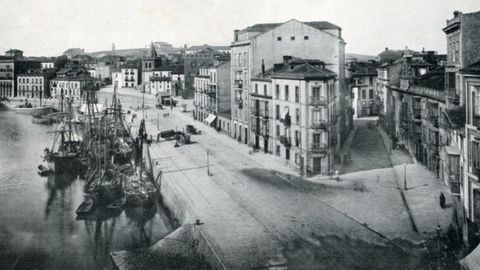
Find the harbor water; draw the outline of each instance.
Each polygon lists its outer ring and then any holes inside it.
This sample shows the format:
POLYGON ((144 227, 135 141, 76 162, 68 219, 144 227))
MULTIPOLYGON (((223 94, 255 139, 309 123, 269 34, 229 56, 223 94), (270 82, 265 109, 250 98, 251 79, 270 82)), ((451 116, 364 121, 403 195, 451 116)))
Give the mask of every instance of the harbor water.
POLYGON ((51 148, 54 134, 49 132, 55 127, 32 124, 30 116, 19 115, 0 106, 0 269, 112 269, 110 251, 133 249, 152 245, 174 229, 171 222, 162 210, 145 211, 144 209, 129 209, 115 215, 101 215, 84 220, 77 220, 75 211, 83 199, 83 179, 75 175, 68 175, 43 177, 39 176, 37 167, 42 161, 43 150, 47 147, 51 148))

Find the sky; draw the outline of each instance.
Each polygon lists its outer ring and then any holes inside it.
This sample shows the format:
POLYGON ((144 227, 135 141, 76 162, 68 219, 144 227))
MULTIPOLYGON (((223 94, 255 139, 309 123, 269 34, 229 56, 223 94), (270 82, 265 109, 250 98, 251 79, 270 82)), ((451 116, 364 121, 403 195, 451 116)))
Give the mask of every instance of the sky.
POLYGON ((446 53, 446 38, 442 31, 447 19, 453 18, 453 11, 458 10, 467 13, 480 10, 480 0, 296 0, 292 1, 280 0, 102 0, 0 0, 0 52, 13 48, 22 49, 27 56, 54 56, 59 55, 68 48, 82 48, 89 52, 111 49, 114 42, 116 49, 141 48, 153 41, 165 41, 175 46, 208 44, 215 45, 228 45, 233 41, 233 29, 241 29, 256 23, 285 22, 291 19, 302 21, 329 21, 341 27, 347 53, 355 53, 376 55, 387 47, 394 49, 402 49, 406 47, 417 50, 425 49, 446 53))

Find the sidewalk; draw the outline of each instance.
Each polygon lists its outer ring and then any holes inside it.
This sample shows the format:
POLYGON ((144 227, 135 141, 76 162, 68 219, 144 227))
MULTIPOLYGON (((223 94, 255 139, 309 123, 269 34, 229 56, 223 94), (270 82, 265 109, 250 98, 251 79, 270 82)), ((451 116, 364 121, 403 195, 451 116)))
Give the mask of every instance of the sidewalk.
MULTIPOLYGON (((442 233, 445 233, 452 221, 453 208, 449 207, 444 209, 440 208, 439 199, 440 193, 443 191, 448 193, 448 189, 434 174, 421 164, 417 163, 412 163, 412 159, 405 153, 399 150, 393 150, 389 157, 395 172, 395 177, 397 181, 398 187, 404 199, 419 234, 425 239, 437 237, 435 227, 439 224, 442 229, 442 233), (407 183, 407 189, 405 190, 404 186, 405 178, 407 183), (406 166, 406 178, 405 176, 405 165, 406 166)), ((391 143, 390 138, 382 128, 378 127, 384 143, 388 150, 391 143)))

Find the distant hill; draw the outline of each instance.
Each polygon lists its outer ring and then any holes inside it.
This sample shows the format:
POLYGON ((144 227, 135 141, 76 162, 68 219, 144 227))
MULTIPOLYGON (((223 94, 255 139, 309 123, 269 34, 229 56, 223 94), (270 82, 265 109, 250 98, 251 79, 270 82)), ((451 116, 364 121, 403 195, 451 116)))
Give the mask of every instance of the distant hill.
POLYGON ((138 48, 134 49, 119 49, 114 51, 108 50, 110 51, 101 51, 88 53, 88 55, 92 56, 93 57, 102 57, 108 55, 115 55, 125 57, 130 57, 139 58, 143 57, 147 54, 148 50, 148 48, 138 48))
POLYGON ((376 56, 366 55, 362 54, 350 53, 346 53, 346 59, 350 59, 355 58, 358 60, 363 61, 371 60, 375 59, 376 56))

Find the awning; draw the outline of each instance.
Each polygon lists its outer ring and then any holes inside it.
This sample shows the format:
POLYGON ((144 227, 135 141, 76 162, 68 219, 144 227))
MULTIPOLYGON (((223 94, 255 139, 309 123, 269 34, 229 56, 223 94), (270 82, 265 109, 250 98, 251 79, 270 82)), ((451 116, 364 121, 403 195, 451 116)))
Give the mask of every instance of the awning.
POLYGON ((209 125, 216 119, 216 115, 210 114, 208 116, 204 121, 209 125))
POLYGON ((286 115, 287 116, 289 112, 287 111, 285 111, 281 114, 280 119, 286 119, 286 115))
POLYGON ((480 245, 478 245, 471 253, 464 258, 465 259, 460 260, 460 264, 466 269, 469 270, 480 269, 480 245))
POLYGON ((460 155, 460 149, 457 148, 459 147, 453 146, 445 146, 444 148, 447 154, 450 155, 460 155))
MULTIPOLYGON (((91 110, 93 109, 93 112, 91 111, 91 113, 95 113, 98 114, 103 112, 103 104, 92 104, 91 108, 90 109, 91 110)), ((88 109, 87 104, 82 104, 82 105, 79 111, 84 114, 88 114, 89 111, 89 107, 88 109)))

